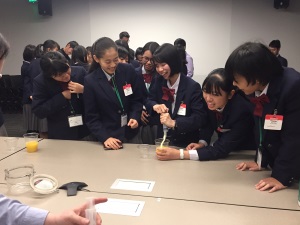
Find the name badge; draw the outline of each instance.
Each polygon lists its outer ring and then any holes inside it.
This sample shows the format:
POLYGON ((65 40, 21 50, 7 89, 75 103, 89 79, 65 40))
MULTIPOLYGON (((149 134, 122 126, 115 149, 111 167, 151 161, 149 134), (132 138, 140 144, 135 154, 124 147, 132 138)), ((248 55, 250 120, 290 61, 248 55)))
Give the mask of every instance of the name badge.
POLYGON ((282 115, 272 115, 268 114, 265 116, 264 129, 269 130, 281 130, 282 127, 283 117, 282 115))
POLYGON ((69 125, 70 127, 74 127, 83 125, 82 115, 76 115, 72 116, 69 116, 68 119, 69 125))
POLYGON ((121 114, 121 127, 126 126, 128 122, 127 121, 127 114, 123 114, 122 116, 121 114))
POLYGON ((133 94, 132 87, 131 89, 131 84, 127 84, 123 86, 123 88, 125 96, 129 96, 129 95, 133 94))
POLYGON ((184 103, 180 104, 180 105, 177 115, 180 115, 185 116, 186 114, 186 104, 182 104, 184 103))

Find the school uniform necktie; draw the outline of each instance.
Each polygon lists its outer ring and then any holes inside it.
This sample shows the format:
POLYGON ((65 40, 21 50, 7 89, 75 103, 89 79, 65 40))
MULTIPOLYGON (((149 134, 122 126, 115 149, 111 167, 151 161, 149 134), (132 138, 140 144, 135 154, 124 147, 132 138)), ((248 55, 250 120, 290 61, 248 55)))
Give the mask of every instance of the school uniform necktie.
POLYGON ((163 94, 162 99, 166 101, 169 101, 169 99, 172 103, 174 100, 175 89, 170 89, 166 87, 162 87, 163 94))
POLYGON ((150 74, 143 74, 144 82, 150 84, 152 80, 152 75, 150 74))
POLYGON ((250 98, 250 101, 255 104, 255 108, 253 113, 255 116, 262 117, 263 110, 263 106, 265 103, 269 103, 270 102, 268 96, 264 94, 257 97, 254 97, 250 98))

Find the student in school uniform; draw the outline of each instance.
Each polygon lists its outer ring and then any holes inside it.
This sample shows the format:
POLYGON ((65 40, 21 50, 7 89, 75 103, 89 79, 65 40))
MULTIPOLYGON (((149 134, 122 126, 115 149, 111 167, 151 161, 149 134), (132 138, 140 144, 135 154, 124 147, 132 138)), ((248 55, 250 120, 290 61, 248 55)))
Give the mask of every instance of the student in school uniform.
POLYGON ((95 42, 92 47, 93 59, 94 60, 91 66, 90 72, 85 78, 84 105, 85 105, 86 121, 88 127, 94 136, 107 148, 116 150, 122 148, 122 143, 139 143, 138 136, 138 128, 140 121, 140 117, 142 109, 142 93, 137 80, 137 75, 134 69, 131 65, 119 62, 117 47, 113 40, 106 37, 102 37, 95 42))
MULTIPOLYGON (((88 224, 91 222, 85 218, 85 211, 89 208, 89 204, 86 203, 79 206, 70 210, 68 210, 62 213, 52 213, 45 210, 32 207, 23 204, 16 200, 8 198, 0 193, 0 218, 1 224, 10 225, 29 225, 27 224, 36 225, 58 225, 56 224, 65 225, 81 225, 88 224)), ((9 44, 0 32, 0 74, 1 74, 5 59, 8 53, 9 49, 9 44)), ((93 200, 94 204, 102 203, 108 200, 105 198, 95 198, 93 200)), ((102 221, 100 216, 97 212, 94 225, 101 225, 102 221)), ((0 136, 2 136, 3 127, 2 120, 1 109, 0 111, 0 136)))
POLYGON ((29 133, 32 132, 36 132, 35 128, 36 130, 35 124, 37 124, 36 117, 32 112, 31 109, 31 100, 30 96, 32 95, 32 92, 30 88, 31 86, 31 78, 29 72, 28 73, 30 64, 35 58, 35 54, 36 46, 30 44, 30 45, 25 46, 23 53, 23 63, 21 67, 21 71, 23 95, 22 99, 23 107, 23 121, 25 130, 29 133))
POLYGON ((300 118, 300 74, 292 68, 282 67, 279 61, 276 57, 264 44, 248 42, 243 44, 233 51, 227 60, 225 68, 227 74, 233 77, 234 84, 247 95, 256 95, 250 99, 254 104, 255 130, 257 146, 256 160, 251 162, 243 162, 237 165, 237 169, 255 171, 270 167, 272 168, 271 176, 260 180, 255 186, 257 190, 273 192, 287 187, 293 184, 293 180, 300 177, 300 140, 299 136, 300 118))
POLYGON ((148 100, 146 106, 147 110, 150 115, 160 114, 160 125, 158 126, 157 137, 163 137, 163 124, 168 130, 167 135, 171 142, 171 145, 175 145, 181 147, 186 146, 190 143, 199 141, 199 128, 205 124, 206 118, 206 110, 203 106, 203 99, 200 84, 180 73, 182 64, 182 60, 176 47, 167 43, 159 47, 155 52, 153 56, 153 60, 156 66, 156 70, 160 75, 151 86, 148 100))
MULTIPOLYGON (((159 44, 155 42, 147 42, 142 49, 142 67, 137 68, 135 69, 139 77, 142 81, 143 99, 143 103, 145 106, 149 93, 149 89, 151 85, 154 81, 159 75, 155 69, 155 65, 153 61, 153 55, 155 51, 159 46, 159 44)), ((160 124, 158 115, 152 116, 149 115, 145 107, 144 107, 141 115, 140 134, 142 143, 147 144, 155 144, 155 139, 157 135, 157 125, 160 124)))
POLYGON ((181 159, 207 161, 208 160, 215 160, 227 157, 231 151, 244 150, 255 150, 255 143, 253 130, 254 122, 251 104, 240 91, 235 91, 232 79, 225 76, 225 72, 223 68, 219 68, 214 70, 207 76, 202 85, 203 97, 209 110, 208 113, 208 122, 200 131, 200 135, 199 142, 189 144, 185 150, 181 149, 179 150, 172 148, 165 148, 161 151, 156 152, 158 160, 170 160, 181 159), (218 138, 212 145, 210 142, 214 131, 218 134, 218 138))
POLYGON ((87 57, 87 51, 85 47, 80 45, 79 45, 75 47, 74 48, 72 52, 71 65, 72 66, 82 66, 88 73, 90 65, 88 64, 87 57))
POLYGON ((41 65, 42 73, 34 79, 32 110, 39 118, 47 118, 48 128, 48 138, 52 139, 75 140, 79 140, 85 138, 89 133, 83 119, 83 99, 82 95, 84 88, 83 84, 86 73, 85 69, 82 67, 70 67, 68 62, 64 56, 59 52, 49 52, 42 56, 40 63, 41 65))
MULTIPOLYGON (((39 75, 42 71, 40 65, 40 61, 42 56, 46 53, 50 51, 58 51, 59 47, 58 43, 54 41, 49 39, 50 40, 46 40, 43 44, 39 44, 36 48, 36 52, 35 54, 36 58, 33 60, 31 62, 28 69, 28 73, 30 77, 30 82, 26 82, 25 86, 24 87, 27 91, 26 90, 27 95, 24 97, 26 97, 28 101, 26 102, 29 104, 24 105, 23 110, 24 110, 26 115, 31 116, 32 125, 31 126, 33 131, 35 131, 39 132, 41 138, 47 138, 47 130, 48 132, 47 124, 47 120, 45 119, 40 119, 38 118, 34 115, 32 115, 32 111, 31 107, 33 88, 33 81, 35 77, 39 75)), ((23 101, 25 101, 24 98, 23 101)))

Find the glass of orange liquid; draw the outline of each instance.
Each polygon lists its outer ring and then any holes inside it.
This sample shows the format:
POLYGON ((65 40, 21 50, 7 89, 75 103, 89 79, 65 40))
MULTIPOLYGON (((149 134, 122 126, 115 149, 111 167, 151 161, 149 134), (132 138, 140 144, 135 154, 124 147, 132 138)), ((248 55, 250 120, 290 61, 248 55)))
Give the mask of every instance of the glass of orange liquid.
POLYGON ((27 133, 23 135, 25 142, 27 152, 32 153, 32 152, 36 152, 38 149, 38 135, 40 134, 36 133, 27 133))
POLYGON ((156 152, 162 151, 164 147, 165 147, 169 146, 170 140, 168 139, 165 140, 162 146, 161 144, 163 140, 163 138, 157 138, 159 139, 155 139, 156 152))

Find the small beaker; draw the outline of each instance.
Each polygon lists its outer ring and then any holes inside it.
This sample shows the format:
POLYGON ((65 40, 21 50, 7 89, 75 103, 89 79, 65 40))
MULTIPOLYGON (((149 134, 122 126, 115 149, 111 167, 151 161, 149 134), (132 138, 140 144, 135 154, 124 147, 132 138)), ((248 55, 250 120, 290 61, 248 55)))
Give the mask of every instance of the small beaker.
POLYGON ((31 190, 30 182, 30 178, 35 174, 34 166, 32 165, 24 165, 20 166, 4 170, 5 174, 5 178, 9 192, 13 194, 19 194, 24 193, 30 190, 31 190))
POLYGON ((149 146, 150 148, 149 144, 139 144, 138 147, 140 153, 140 157, 144 159, 147 159, 149 156, 149 146))

